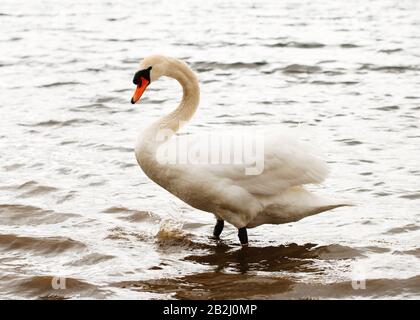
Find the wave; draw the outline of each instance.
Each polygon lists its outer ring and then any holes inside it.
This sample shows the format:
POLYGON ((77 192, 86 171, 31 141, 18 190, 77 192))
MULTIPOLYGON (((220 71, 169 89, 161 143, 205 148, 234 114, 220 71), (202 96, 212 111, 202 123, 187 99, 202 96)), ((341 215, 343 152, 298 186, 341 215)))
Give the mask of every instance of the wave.
POLYGON ((384 49, 378 51, 382 53, 390 54, 403 51, 401 48, 397 48, 393 49, 384 49))
POLYGON ((363 144, 363 142, 353 139, 337 139, 339 140, 335 140, 333 141, 341 142, 349 146, 351 146, 363 144))
POLYGON ((62 81, 60 82, 56 82, 40 85, 39 84, 38 88, 47 88, 63 86, 74 85, 79 85, 84 84, 79 82, 73 81, 62 81))
POLYGON ((65 237, 39 237, 19 236, 15 234, 0 234, 0 249, 4 251, 21 250, 26 251, 30 251, 36 253, 48 255, 54 255, 70 250, 82 251, 82 250, 86 249, 86 245, 81 242, 65 237))
POLYGON ((138 222, 147 221, 158 222, 161 220, 159 216, 149 211, 141 211, 137 210, 129 209, 125 207, 114 206, 106 209, 101 212, 107 213, 118 214, 124 214, 120 218, 124 220, 127 220, 133 222, 138 222))
MULTIPOLYGON (((104 39, 104 41, 115 42, 134 42, 141 41, 144 39, 140 38, 128 38, 124 39, 120 38, 107 38, 109 39, 104 39)), ((116 21, 116 19, 112 18, 114 19, 109 21, 116 21)))
POLYGON ((355 44, 349 43, 344 43, 339 46, 342 48, 346 48, 348 49, 353 48, 357 48, 361 46, 355 44))
POLYGON ((43 195, 53 192, 55 192, 59 190, 58 188, 49 186, 41 185, 34 181, 29 181, 16 188, 19 190, 24 190, 24 193, 20 194, 18 197, 22 198, 26 198, 31 197, 43 195))
POLYGON ((139 232, 130 232, 126 230, 120 226, 118 226, 111 229, 109 229, 109 234, 104 239, 113 240, 133 243, 134 242, 139 241, 145 243, 145 242, 149 243, 153 243, 154 239, 153 235, 147 231, 139 232))
POLYGON ((111 255, 107 255, 96 253, 91 253, 75 261, 66 264, 66 265, 75 266, 79 266, 83 267, 84 266, 88 266, 98 264, 115 258, 115 256, 111 255))
POLYGON ((5 204, 0 204, 0 225, 30 225, 53 224, 60 223, 65 221, 70 218, 76 217, 80 215, 69 213, 59 213, 52 210, 45 210, 39 207, 31 206, 27 205, 5 204))
POLYGON ((317 248, 312 252, 313 256, 318 259, 325 260, 332 260, 351 259, 363 257, 365 256, 362 251, 362 250, 336 244, 330 244, 332 245, 322 246, 317 248))
POLYGON ((106 297, 106 292, 97 286, 79 279, 71 277, 63 277, 48 275, 35 275, 37 276, 22 277, 12 280, 4 281, 3 290, 13 297, 19 297, 34 298, 50 300, 59 300, 84 297, 88 298, 92 298, 92 297, 100 299, 106 297))
POLYGON ((105 151, 113 151, 126 152, 130 153, 134 152, 134 148, 128 147, 116 146, 112 146, 104 144, 100 144, 96 146, 99 149, 105 151))
POLYGON ((398 110, 401 108, 398 106, 395 105, 391 106, 386 106, 382 107, 374 108, 375 110, 384 111, 393 111, 398 110))
POLYGON ((315 80, 317 81, 312 81, 311 84, 322 85, 355 85, 359 83, 360 82, 354 81, 331 81, 315 80))
POLYGON ((413 193, 409 194, 401 195, 400 198, 412 200, 415 200, 420 199, 420 193, 413 193))
POLYGON ((54 120, 43 121, 35 123, 30 124, 26 124, 20 123, 19 125, 21 126, 34 127, 60 127, 75 126, 94 122, 94 121, 86 119, 76 118, 73 119, 65 120, 64 121, 54 120))
POLYGON ((289 42, 279 42, 272 44, 268 44, 265 46, 270 47, 284 47, 297 48, 310 49, 321 48, 325 47, 325 44, 320 43, 316 42, 301 42, 291 41, 289 42))
POLYGON ((197 61, 199 62, 194 62, 192 65, 194 69, 195 69, 199 72, 203 72, 220 69, 220 70, 239 69, 256 69, 268 64, 267 63, 266 61, 246 62, 239 62, 227 63, 215 62, 197 61))
POLYGON ((56 202, 57 204, 61 204, 69 200, 73 199, 76 195, 77 193, 74 191, 70 191, 68 192, 64 195, 59 198, 56 202))
POLYGON ((419 67, 411 65, 398 65, 380 66, 372 64, 363 64, 358 70, 376 71, 380 72, 389 73, 402 73, 408 71, 420 71, 419 67))
POLYGON ((318 66, 305 65, 299 64, 292 64, 287 66, 282 69, 283 73, 290 74, 299 74, 304 73, 308 74, 317 73, 321 72, 322 69, 318 66))
POLYGON ((4 169, 8 171, 11 171, 16 170, 24 166, 24 164, 22 163, 14 163, 16 164, 7 165, 3 166, 4 169))
POLYGON ((398 234, 403 233, 420 230, 420 226, 419 226, 415 224, 407 224, 407 225, 400 227, 393 228, 388 230, 385 234, 398 234))
POLYGON ((412 255, 418 258, 420 258, 420 248, 417 248, 413 249, 401 251, 399 249, 398 251, 394 251, 393 254, 411 255, 412 255))
POLYGON ((73 108, 70 109, 70 111, 77 112, 88 112, 100 110, 107 110, 111 109, 102 103, 97 103, 99 102, 95 103, 94 103, 77 106, 73 108))
POLYGON ((164 220, 161 221, 159 230, 155 236, 155 243, 161 248, 174 248, 172 247, 180 248, 184 248, 205 249, 211 247, 208 243, 201 243, 197 242, 192 239, 192 235, 185 232, 181 223, 171 220, 164 220))

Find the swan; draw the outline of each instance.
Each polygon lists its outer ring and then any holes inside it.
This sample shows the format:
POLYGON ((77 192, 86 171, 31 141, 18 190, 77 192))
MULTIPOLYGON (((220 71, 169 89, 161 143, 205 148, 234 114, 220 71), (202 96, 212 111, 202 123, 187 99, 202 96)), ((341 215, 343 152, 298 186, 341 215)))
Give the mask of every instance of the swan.
POLYGON ((131 100, 132 105, 138 102, 148 86, 163 76, 176 79, 184 89, 182 99, 178 107, 152 124, 141 133, 135 148, 135 156, 140 167, 150 179, 194 208, 214 214, 216 221, 212 237, 219 240, 225 221, 238 228, 238 236, 242 246, 248 246, 247 228, 251 228, 264 224, 280 224, 294 222, 306 217, 349 204, 335 200, 323 198, 307 190, 304 185, 321 183, 328 174, 328 168, 325 162, 304 148, 299 143, 274 132, 264 142, 264 169, 258 174, 246 174, 243 165, 227 164, 220 165, 204 164, 194 164, 159 161, 158 156, 160 148, 174 141, 185 140, 185 136, 174 136, 181 126, 191 119, 199 105, 200 93, 198 78, 185 62, 175 58, 159 55, 153 55, 142 59, 133 79, 136 88, 131 100))

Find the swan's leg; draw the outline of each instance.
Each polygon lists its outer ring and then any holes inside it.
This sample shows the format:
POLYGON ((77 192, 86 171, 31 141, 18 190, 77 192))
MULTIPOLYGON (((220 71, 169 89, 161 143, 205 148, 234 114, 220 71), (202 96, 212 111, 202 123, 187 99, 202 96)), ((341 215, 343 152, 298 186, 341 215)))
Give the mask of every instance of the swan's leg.
POLYGON ((219 237, 223 230, 224 226, 224 220, 218 219, 217 220, 216 225, 215 225, 213 233, 213 238, 215 239, 219 239, 219 237))
POLYGON ((247 231, 246 227, 243 227, 238 229, 238 236, 242 246, 248 246, 248 238, 247 231))

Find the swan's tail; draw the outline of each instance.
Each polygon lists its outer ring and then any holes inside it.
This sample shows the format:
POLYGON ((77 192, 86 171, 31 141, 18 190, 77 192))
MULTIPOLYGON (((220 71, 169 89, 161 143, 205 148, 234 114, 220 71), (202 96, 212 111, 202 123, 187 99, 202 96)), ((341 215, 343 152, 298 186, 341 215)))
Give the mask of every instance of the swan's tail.
POLYGON ((356 205, 350 202, 336 199, 328 199, 317 195, 300 186, 291 188, 281 194, 272 202, 265 205, 263 212, 258 215, 247 227, 254 227, 263 224, 280 224, 294 222, 298 221, 306 217, 337 208, 347 206, 352 206, 356 205))
POLYGON ((356 206, 356 204, 344 199, 329 198, 320 196, 313 193, 307 190, 302 188, 304 193, 306 193, 305 198, 310 201, 307 201, 307 206, 306 211, 307 209, 308 216, 312 215, 331 210, 336 208, 348 206, 356 206))
POLYGON ((321 213, 322 212, 331 210, 339 207, 350 206, 357 206, 354 204, 344 202, 340 202, 342 203, 330 204, 322 206, 319 206, 314 209, 314 213, 313 214, 321 213))

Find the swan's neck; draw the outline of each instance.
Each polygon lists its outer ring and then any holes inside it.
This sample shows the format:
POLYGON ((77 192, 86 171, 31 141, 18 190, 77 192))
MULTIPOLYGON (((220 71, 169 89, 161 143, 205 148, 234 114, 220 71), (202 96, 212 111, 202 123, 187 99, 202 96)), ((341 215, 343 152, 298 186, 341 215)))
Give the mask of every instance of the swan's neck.
POLYGON ((175 110, 163 117, 146 129, 142 136, 142 144, 146 144, 150 147, 157 147, 168 140, 180 129, 182 125, 189 121, 194 114, 199 104, 200 91, 197 77, 189 67, 182 61, 175 59, 168 59, 164 73, 164 75, 177 80, 183 88, 183 94, 181 102, 175 110))

